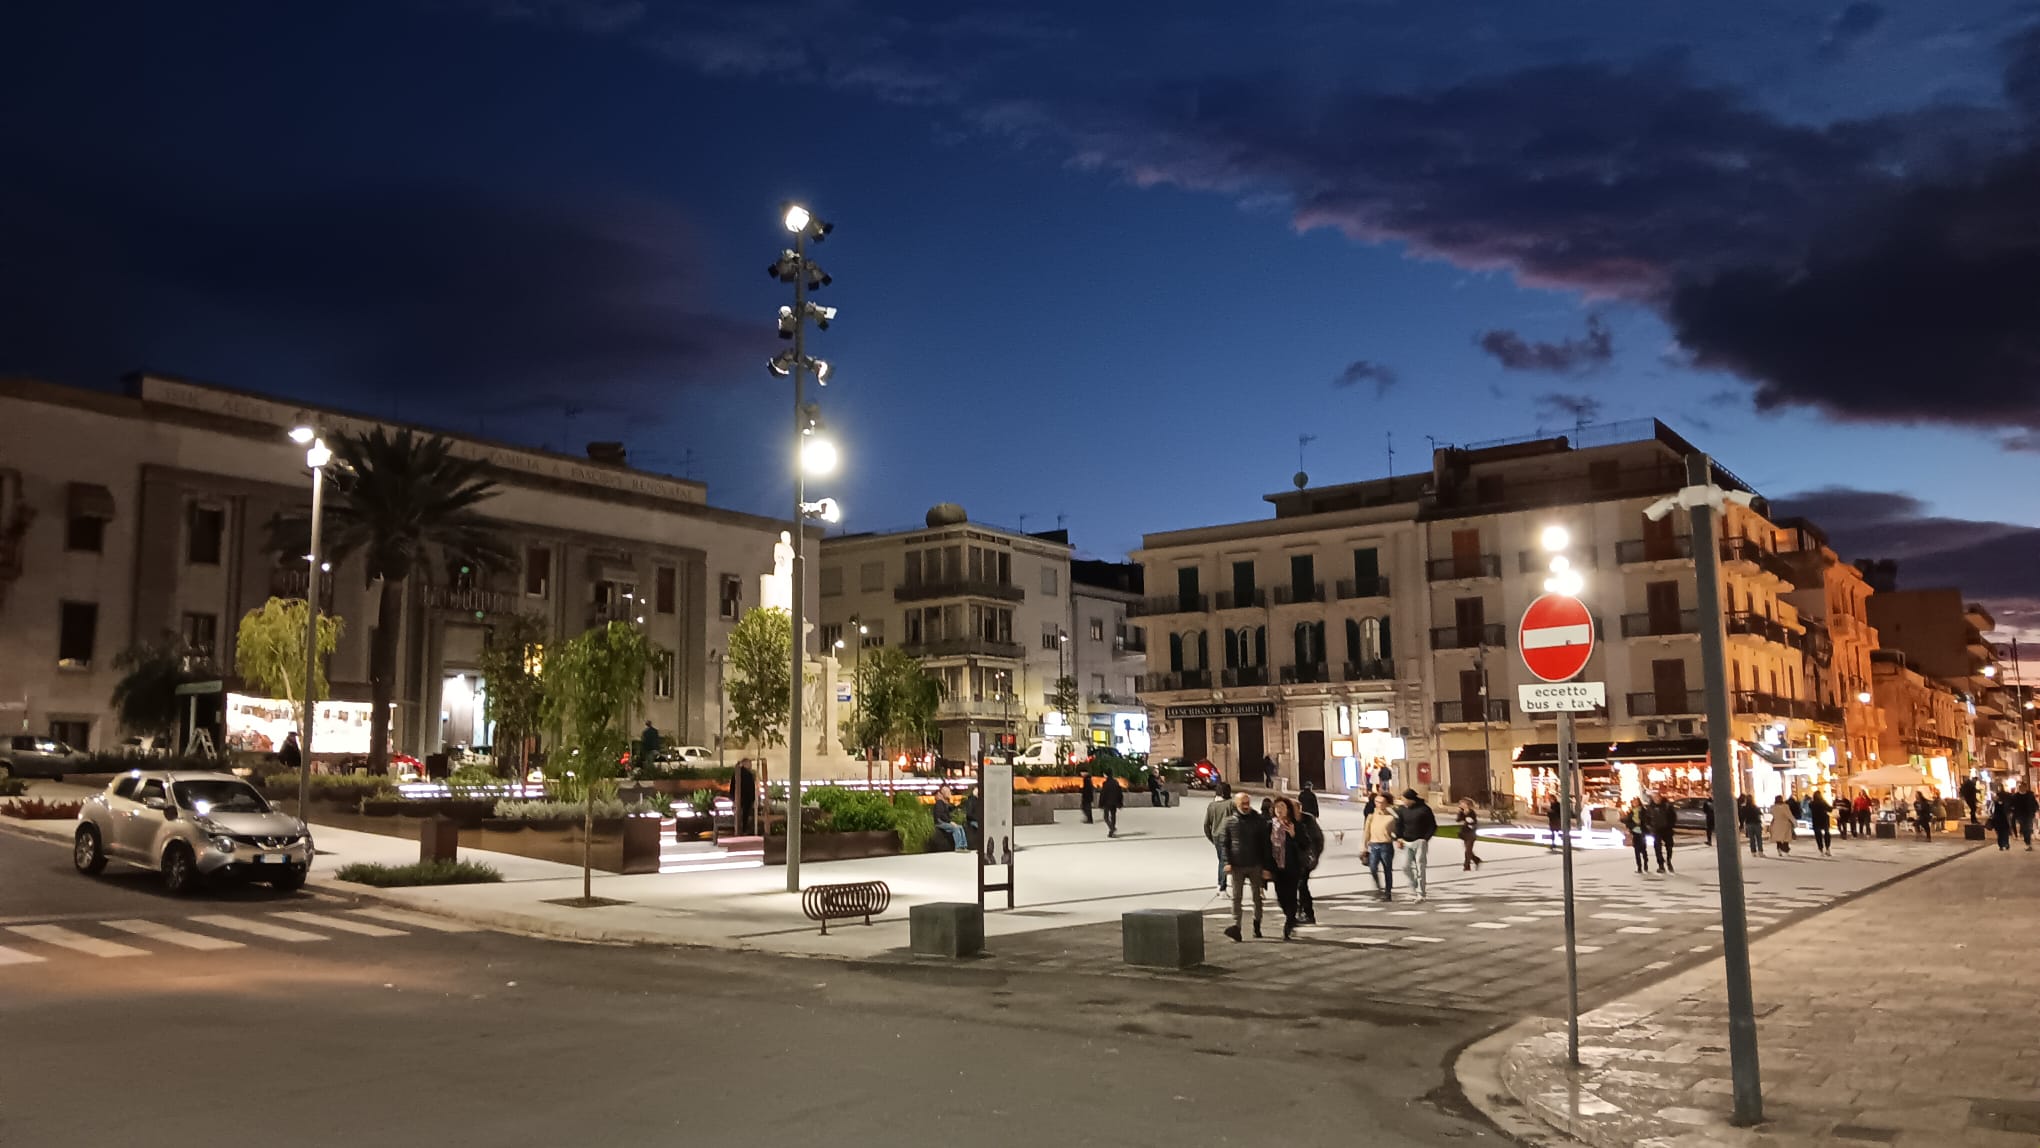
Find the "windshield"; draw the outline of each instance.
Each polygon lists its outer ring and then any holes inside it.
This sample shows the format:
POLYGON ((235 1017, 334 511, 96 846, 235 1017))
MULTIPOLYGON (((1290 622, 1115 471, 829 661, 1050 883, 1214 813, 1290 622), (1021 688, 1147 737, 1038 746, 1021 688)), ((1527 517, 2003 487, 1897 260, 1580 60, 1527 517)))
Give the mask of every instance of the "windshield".
POLYGON ((270 813, 270 806, 254 788, 244 782, 233 779, 178 781, 173 786, 173 794, 178 804, 201 816, 211 813, 270 813))

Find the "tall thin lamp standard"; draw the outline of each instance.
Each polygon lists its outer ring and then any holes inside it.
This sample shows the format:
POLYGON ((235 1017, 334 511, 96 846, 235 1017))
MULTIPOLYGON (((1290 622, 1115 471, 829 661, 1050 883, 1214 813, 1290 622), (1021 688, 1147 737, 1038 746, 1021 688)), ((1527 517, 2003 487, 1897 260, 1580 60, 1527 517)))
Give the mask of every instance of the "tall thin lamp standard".
POLYGON ((300 779, 298 811, 301 820, 308 819, 310 778, 312 763, 315 695, 317 671, 324 468, 331 460, 331 452, 312 425, 300 425, 289 433, 293 441, 307 446, 306 463, 312 474, 312 502, 306 590, 307 622, 305 639, 306 659, 304 682, 304 699, 300 724, 300 779))

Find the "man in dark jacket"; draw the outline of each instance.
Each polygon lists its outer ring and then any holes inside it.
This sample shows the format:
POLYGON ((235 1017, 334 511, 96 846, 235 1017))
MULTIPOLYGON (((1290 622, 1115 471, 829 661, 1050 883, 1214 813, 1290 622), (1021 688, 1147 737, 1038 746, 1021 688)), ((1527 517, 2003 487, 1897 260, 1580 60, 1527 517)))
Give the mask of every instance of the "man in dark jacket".
POLYGON ((1301 812, 1314 818, 1320 815, 1320 806, 1318 797, 1309 781, 1303 781, 1301 787, 1298 802, 1301 812))
POLYGON ((1225 822, 1231 815, 1234 803, 1230 788, 1224 781, 1216 782, 1216 793, 1205 814, 1204 834, 1213 845, 1217 860, 1217 887, 1222 893, 1227 887, 1227 858, 1225 854, 1222 833, 1225 822))
POLYGON ((1093 808, 1096 794, 1093 779, 1087 768, 1081 775, 1082 780, 1081 791, 1081 810, 1084 823, 1088 824, 1093 822, 1093 808))
POLYGON ((303 767, 303 759, 297 732, 293 730, 288 732, 282 745, 277 752, 278 761, 287 769, 295 771, 303 767))
POLYGON ((2027 851, 2032 851, 2032 840, 2036 814, 2040 814, 2040 800, 2031 789, 2021 789, 2012 796, 2013 807, 2012 814, 2019 834, 2023 840, 2027 851))
POLYGON ((1673 872, 1673 856, 1677 823, 1676 809, 1668 796, 1660 794, 1649 808, 1647 820, 1654 843, 1654 854, 1657 870, 1661 873, 1673 872))
MULTIPOLYGON (((1314 904, 1309 884, 1310 876, 1324 851, 1325 843, 1322 829, 1315 814, 1305 811, 1299 815, 1298 833, 1304 853, 1298 884, 1298 924, 1315 925, 1314 904)), ((1302 793, 1309 797, 1310 791, 1306 788, 1302 793)))
POLYGON ((1713 845, 1716 822, 1714 799, 1710 795, 1703 804, 1705 837, 1705 844, 1709 846, 1713 845))
POLYGON ((1437 829, 1435 813, 1414 788, 1403 793, 1404 806, 1396 812, 1397 847, 1404 852, 1406 878, 1412 891, 1414 901, 1423 902, 1425 897, 1429 844, 1437 829))
POLYGON ((1548 804, 1546 810, 1550 836, 1550 852, 1558 852, 1561 846, 1562 812, 1562 804, 1557 795, 1553 795, 1548 804))
POLYGON ((1150 766, 1147 771, 1147 786, 1152 807, 1163 807, 1166 803, 1160 771, 1154 767, 1150 766))
POLYGON ((1253 936, 1261 938, 1266 887, 1272 865, 1268 820, 1254 808, 1251 796, 1243 790, 1234 795, 1234 810, 1221 827, 1220 843, 1230 880, 1233 922, 1223 933, 1234 942, 1242 941, 1243 892, 1249 885, 1252 889, 1253 913, 1253 936))
POLYGON ((1964 779, 1958 788, 1958 795, 1966 806, 1969 816, 1969 821, 1973 824, 1978 822, 1978 817, 1980 800, 1979 787, 1976 780, 1973 776, 1964 779))
POLYGON ((1117 837, 1117 816, 1124 803, 1124 789, 1116 776, 1108 773, 1105 778, 1099 802, 1108 830, 1108 837, 1117 837))

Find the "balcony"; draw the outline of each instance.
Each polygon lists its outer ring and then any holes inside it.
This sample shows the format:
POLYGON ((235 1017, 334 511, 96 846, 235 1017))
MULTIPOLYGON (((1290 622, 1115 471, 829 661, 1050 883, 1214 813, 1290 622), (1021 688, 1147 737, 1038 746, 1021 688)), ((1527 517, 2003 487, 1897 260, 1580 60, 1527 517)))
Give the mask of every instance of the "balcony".
POLYGON ((1284 666, 1280 668, 1280 680, 1282 684, 1309 684, 1330 682, 1327 663, 1318 662, 1284 666))
POLYGON ((1747 637, 1783 645, 1794 644, 1794 635, 1775 619, 1746 611, 1739 611, 1728 614, 1725 620, 1725 630, 1730 637, 1747 637))
POLYGON ((973 597, 1018 602, 1024 599, 1024 591, 1017 585, 981 579, 957 578, 945 578, 903 582, 895 587, 895 602, 909 602, 952 597, 973 597))
POLYGON ((1275 606, 1310 603, 1322 603, 1325 599, 1325 590, 1323 581, 1305 584, 1277 586, 1273 596, 1275 606))
MULTIPOLYGON (((276 567, 271 570, 269 591, 270 597, 304 599, 309 571, 304 566, 294 565, 285 567, 276 567)), ((320 607, 323 612, 332 613, 335 578, 331 572, 322 574, 320 589, 320 607)))
POLYGON ((1111 691, 1097 693, 1091 700, 1096 704, 1106 706, 1126 706, 1135 704, 1133 699, 1123 694, 1111 691))
MULTIPOLYGON (((431 586, 426 589, 425 603, 428 608, 468 614, 515 613, 520 607, 521 595, 511 592, 444 586, 431 586)), ((303 577, 301 572, 298 579, 299 595, 302 595, 303 577)), ((327 596, 322 583, 322 599, 327 596)))
POLYGON ((1393 662, 1386 660, 1370 660, 1358 662, 1344 662, 1342 668, 1342 679, 1347 682, 1363 682, 1392 681, 1394 677, 1393 662))
POLYGON ((1390 588, 1389 579, 1383 575, 1367 579, 1341 579, 1336 584, 1336 595, 1339 600, 1346 600, 1370 598, 1384 598, 1390 596, 1390 588))
POLYGON ((1491 554, 1482 554, 1431 559, 1426 563, 1427 579, 1432 582, 1488 579, 1500 578, 1500 564, 1498 556, 1491 554))
POLYGON ((1720 549, 1721 560, 1730 566, 1753 567, 1779 579, 1789 586, 1794 585, 1795 573, 1790 563, 1775 552, 1748 538, 1727 538, 1722 541, 1720 549))
POLYGON ((1840 727, 1844 725, 1844 712, 1842 706, 1834 704, 1814 704, 1807 716, 1816 723, 1832 727, 1840 727))
POLYGON ((1675 612, 1625 614, 1621 618, 1621 631, 1624 638, 1689 635, 1698 635, 1698 610, 1686 609, 1675 612))
POLYGON ((1626 566, 1649 563, 1688 560, 1694 558, 1691 535, 1673 535, 1668 537, 1625 540, 1616 542, 1617 565, 1626 566))
POLYGON ((1245 687, 1264 686, 1268 684, 1268 670, 1266 666, 1243 666, 1221 670, 1221 684, 1226 687, 1245 687))
POLYGON ((1788 718, 1813 719, 1818 708, 1810 701, 1782 696, 1760 691, 1737 691, 1732 698, 1733 709, 1738 713, 1788 718))
POLYGON ((1023 657, 1024 649, 1021 643, 995 640, 974 636, 966 636, 904 642, 901 648, 911 656, 919 658, 935 658, 979 656, 1013 660, 1023 657))
MULTIPOLYGON (((1549 573, 1552 554, 1541 550, 1525 550, 1519 552, 1519 573, 1534 574, 1541 576, 1549 573)), ((1579 551, 1567 551, 1567 557, 1575 569, 1598 569, 1598 556, 1590 549, 1579 551)))
POLYGON ((1207 670, 1192 670, 1188 671, 1148 673, 1142 676, 1138 684, 1140 693, 1190 690, 1205 690, 1211 688, 1212 674, 1207 670))
POLYGON ((1703 711, 1703 697, 1700 692, 1691 690, 1679 693, 1635 692, 1627 693, 1627 706, 1630 716, 1637 718, 1700 716, 1703 711))
POLYGON ((1149 597, 1139 602, 1129 604, 1127 612, 1129 617, 1148 617, 1187 613, 1204 613, 1208 608, 1208 596, 1200 593, 1188 595, 1166 595, 1149 597))
POLYGON ((1219 591, 1215 596, 1215 608, 1220 611, 1236 609, 1258 609, 1267 607, 1267 591, 1260 589, 1219 591))
MULTIPOLYGON (((1460 701, 1439 701, 1434 703, 1434 715, 1436 724, 1482 724, 1482 707, 1478 702, 1470 703, 1460 701)), ((1509 703, 1505 700, 1491 699, 1486 703, 1487 722, 1507 722, 1509 703)))
POLYGON ((1434 650, 1459 649, 1475 649, 1482 646, 1501 648, 1505 646, 1505 628, 1498 623, 1438 627, 1431 630, 1431 645, 1434 650))
POLYGON ((946 718, 984 718, 1002 720, 1025 715, 1017 695, 1005 693, 989 693, 973 695, 951 695, 943 699, 938 710, 939 716, 946 718))
POLYGON ((1144 657, 1147 651, 1147 641, 1144 633, 1139 634, 1123 631, 1114 636, 1114 654, 1118 657, 1144 657))

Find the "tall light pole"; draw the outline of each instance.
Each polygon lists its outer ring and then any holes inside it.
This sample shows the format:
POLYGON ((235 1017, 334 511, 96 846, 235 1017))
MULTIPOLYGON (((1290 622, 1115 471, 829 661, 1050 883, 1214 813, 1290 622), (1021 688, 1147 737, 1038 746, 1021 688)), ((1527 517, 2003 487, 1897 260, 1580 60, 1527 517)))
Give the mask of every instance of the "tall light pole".
POLYGON ((301 820, 308 818, 310 778, 312 765, 315 689, 317 674, 319 601, 324 468, 331 460, 331 452, 312 425, 302 424, 289 431, 292 442, 307 446, 306 463, 312 475, 312 501, 306 594, 307 613, 304 700, 300 725, 300 779, 298 812, 301 820))
MULTIPOLYGON (((1558 754, 1562 850, 1562 878, 1564 941, 1568 1003, 1568 1060, 1573 1066, 1580 1065, 1576 907, 1573 856, 1573 818, 1577 810, 1574 798, 1576 743, 1573 711, 1561 710, 1557 716, 1556 742, 1558 754)), ((1584 577, 1574 570, 1566 553, 1571 541, 1568 530, 1555 524, 1546 526, 1540 533, 1540 545, 1549 556, 1550 576, 1542 583, 1544 592, 1578 599, 1584 590, 1584 577)), ((1488 722, 1485 667, 1483 663, 1482 699, 1484 731, 1488 722)))
POLYGON ((1713 483, 1711 460, 1697 452, 1686 459, 1686 487, 1644 511, 1650 521, 1660 521, 1676 507, 1687 507, 1691 518, 1711 773, 1710 784, 1716 824, 1724 829, 1716 835, 1718 881, 1721 909, 1729 1025, 1732 1089, 1732 1124, 1747 1127, 1762 1121, 1762 1099, 1747 923, 1734 798, 1735 781, 1729 732, 1730 712, 1714 516, 1730 503, 1748 506, 1753 497, 1748 491, 1727 491, 1713 483))
MULTIPOLYGON (((1074 691, 1065 691, 1065 682, 1069 680, 1066 663, 1067 644, 1069 640, 1068 632, 1058 627, 1057 635, 1058 673, 1055 689, 1058 706, 1061 707, 1074 691)), ((1066 762, 1070 756, 1069 746, 1070 732, 1073 727, 1073 714, 1066 712, 1062 714, 1065 732, 1061 741, 1061 752, 1066 762)))

